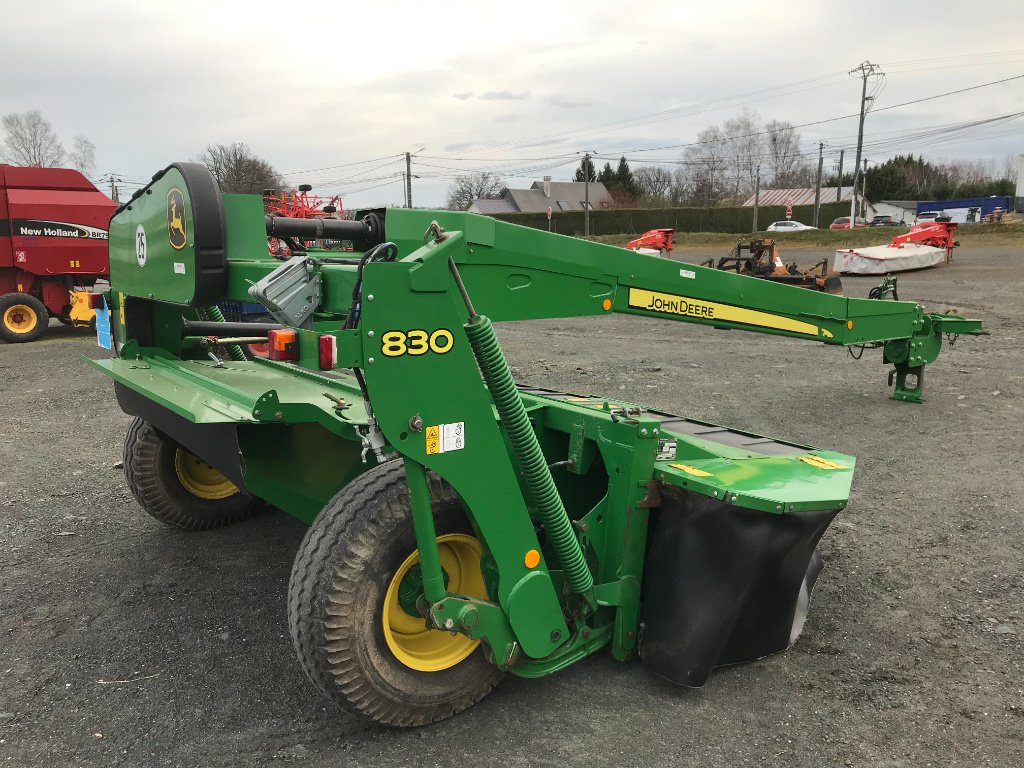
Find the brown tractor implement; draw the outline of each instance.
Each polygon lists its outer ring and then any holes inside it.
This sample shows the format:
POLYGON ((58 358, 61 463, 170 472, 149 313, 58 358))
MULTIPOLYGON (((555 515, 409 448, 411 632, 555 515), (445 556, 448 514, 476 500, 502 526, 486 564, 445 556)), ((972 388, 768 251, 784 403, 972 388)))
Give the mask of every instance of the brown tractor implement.
MULTIPOLYGON (((833 294, 842 293, 840 276, 828 273, 828 263, 826 259, 808 268, 801 270, 794 261, 787 266, 782 260, 775 240, 770 238, 753 240, 748 243, 739 241, 728 256, 720 258, 714 268, 785 284, 833 294)), ((713 266, 713 259, 709 258, 704 264, 708 266, 713 266)))

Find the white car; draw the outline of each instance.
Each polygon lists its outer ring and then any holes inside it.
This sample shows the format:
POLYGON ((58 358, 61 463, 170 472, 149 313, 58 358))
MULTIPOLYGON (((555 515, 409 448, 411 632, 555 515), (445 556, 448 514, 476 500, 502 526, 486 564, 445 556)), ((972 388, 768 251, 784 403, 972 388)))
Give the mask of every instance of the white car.
POLYGON ((809 226, 793 220, 776 221, 767 227, 765 231, 772 232, 779 232, 811 230, 818 229, 815 227, 809 226))

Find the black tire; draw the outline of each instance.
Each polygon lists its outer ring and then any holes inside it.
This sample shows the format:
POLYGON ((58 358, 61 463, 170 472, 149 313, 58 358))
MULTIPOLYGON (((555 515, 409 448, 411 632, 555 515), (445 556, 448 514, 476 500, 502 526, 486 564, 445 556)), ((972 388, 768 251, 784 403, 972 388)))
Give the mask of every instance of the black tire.
POLYGON ((0 338, 8 342, 16 343, 32 341, 39 338, 45 331, 49 322, 49 313, 41 301, 33 296, 23 293, 11 293, 0 296, 0 338))
MULTIPOLYGON (((366 472, 339 492, 325 507, 307 533, 295 559, 289 586, 288 613, 292 642, 304 672, 321 691, 353 716, 394 727, 420 726, 445 719, 475 704, 499 682, 503 673, 485 658, 483 642, 454 666, 435 672, 418 671, 403 664, 390 649, 384 636, 382 603, 396 570, 416 548, 403 463, 389 461, 366 472)), ((427 475, 438 537, 451 533, 472 533, 455 490, 434 475, 427 475)))
POLYGON ((197 531, 219 527, 251 517, 263 508, 263 502, 236 489, 231 495, 221 498, 203 498, 184 485, 176 463, 183 460, 197 462, 193 455, 156 431, 151 425, 136 417, 128 430, 124 444, 123 463, 127 483, 138 502, 148 514, 166 524, 186 530, 197 531))

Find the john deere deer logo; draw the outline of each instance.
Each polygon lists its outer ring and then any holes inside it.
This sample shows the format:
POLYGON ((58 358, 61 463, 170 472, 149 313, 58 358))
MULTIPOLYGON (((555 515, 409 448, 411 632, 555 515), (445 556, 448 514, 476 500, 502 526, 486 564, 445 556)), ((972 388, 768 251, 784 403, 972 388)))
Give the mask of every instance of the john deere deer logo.
POLYGON ((183 249, 187 242, 187 228, 184 210, 185 209, 183 192, 178 188, 174 187, 167 192, 167 219, 168 237, 171 247, 177 250, 183 249))

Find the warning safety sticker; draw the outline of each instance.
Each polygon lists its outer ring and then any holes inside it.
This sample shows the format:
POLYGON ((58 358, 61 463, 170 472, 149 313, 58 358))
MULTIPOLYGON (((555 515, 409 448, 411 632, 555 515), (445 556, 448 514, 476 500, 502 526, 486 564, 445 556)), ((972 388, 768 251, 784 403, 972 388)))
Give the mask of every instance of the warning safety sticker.
POLYGON ((425 427, 426 453, 429 455, 449 452, 463 449, 465 445, 465 422, 458 422, 425 427))

